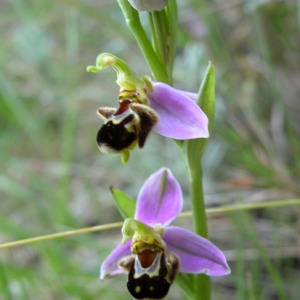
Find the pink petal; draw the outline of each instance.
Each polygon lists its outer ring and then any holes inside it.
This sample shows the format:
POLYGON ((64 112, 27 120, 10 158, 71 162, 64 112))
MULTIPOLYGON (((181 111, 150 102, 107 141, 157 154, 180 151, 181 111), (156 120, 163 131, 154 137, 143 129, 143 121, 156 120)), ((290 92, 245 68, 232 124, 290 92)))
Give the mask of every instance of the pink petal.
POLYGON ((195 101, 196 98, 194 93, 185 92, 185 91, 178 90, 166 84, 157 82, 153 82, 153 92, 149 94, 150 105, 158 114, 161 117, 154 129, 160 134, 167 137, 181 140, 199 138, 206 138, 209 136, 208 125, 208 118, 195 101))
POLYGON ((100 269, 100 279, 103 280, 110 277, 124 273, 124 272, 118 265, 120 260, 125 257, 131 254, 130 246, 131 242, 131 240, 126 242, 126 244, 121 244, 116 247, 103 262, 100 269))
POLYGON ((198 95, 195 93, 190 92, 186 91, 184 91, 180 90, 181 93, 189 98, 195 102, 196 102, 198 95))
POLYGON ((167 251, 173 252, 179 256, 181 268, 179 271, 189 273, 204 273, 210 276, 220 276, 230 274, 230 269, 224 255, 215 245, 208 240, 199 236, 192 232, 182 228, 173 226, 168 226, 165 230, 163 237, 164 240, 167 244, 167 251))
POLYGON ((177 217, 182 208, 183 200, 181 189, 179 184, 168 169, 162 168, 150 176, 143 185, 138 196, 135 216, 134 218, 150 226, 159 223, 163 226, 167 225, 177 217))

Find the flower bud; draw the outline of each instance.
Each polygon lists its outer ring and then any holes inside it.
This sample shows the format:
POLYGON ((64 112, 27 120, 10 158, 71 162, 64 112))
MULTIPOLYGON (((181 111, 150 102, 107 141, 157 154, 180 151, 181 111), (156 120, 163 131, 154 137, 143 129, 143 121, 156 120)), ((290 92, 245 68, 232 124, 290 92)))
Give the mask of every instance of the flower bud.
POLYGON ((149 12, 158 11, 162 10, 167 4, 167 0, 128 0, 130 3, 136 10, 141 11, 145 11, 149 12))

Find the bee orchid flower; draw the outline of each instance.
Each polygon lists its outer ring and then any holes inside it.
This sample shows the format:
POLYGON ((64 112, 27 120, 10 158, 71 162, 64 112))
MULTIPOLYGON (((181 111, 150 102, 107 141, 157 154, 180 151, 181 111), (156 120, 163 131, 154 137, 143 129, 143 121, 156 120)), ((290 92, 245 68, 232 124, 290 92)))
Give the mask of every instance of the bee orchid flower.
POLYGON ((97 114, 103 119, 104 123, 100 129, 97 136, 97 142, 99 147, 102 152, 111 153, 121 153, 123 161, 126 162, 129 158, 129 151, 137 145, 142 148, 151 130, 154 130, 163 136, 179 140, 183 140, 209 137, 208 124, 208 119, 206 115, 196 103, 197 94, 176 89, 173 87, 164 83, 152 81, 149 77, 138 77, 128 66, 124 61, 111 54, 103 53, 98 56, 96 62, 96 66, 90 66, 86 69, 90 72, 99 72, 104 68, 109 66, 115 69, 117 73, 117 83, 120 87, 118 98, 118 107, 100 107, 97 114))
POLYGON ((100 273, 100 279, 103 280, 119 274, 126 273, 128 277, 127 288, 135 299, 161 299, 165 297, 172 283, 176 276, 177 272, 192 273, 196 274, 203 273, 209 276, 220 276, 229 274, 230 270, 224 255, 212 242, 188 230, 170 224, 178 215, 182 209, 183 199, 180 186, 169 170, 165 168, 161 168, 147 179, 140 191, 137 200, 134 218, 125 220, 122 228, 123 242, 116 247, 102 263, 100 273))

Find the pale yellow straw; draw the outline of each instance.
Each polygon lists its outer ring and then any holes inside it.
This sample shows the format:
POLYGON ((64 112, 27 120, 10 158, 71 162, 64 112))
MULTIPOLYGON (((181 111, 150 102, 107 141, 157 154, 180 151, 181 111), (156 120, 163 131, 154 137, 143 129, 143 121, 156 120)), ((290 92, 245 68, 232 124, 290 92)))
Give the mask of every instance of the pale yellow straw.
MULTIPOLYGON (((10 248, 25 245, 42 241, 83 234, 101 231, 119 228, 123 225, 123 222, 115 222, 117 223, 112 223, 83 228, 74 230, 70 230, 57 233, 39 236, 0 244, 0 249, 10 248)), ((209 215, 222 213, 226 213, 243 210, 249 210, 267 208, 271 208, 287 206, 296 205, 300 205, 300 199, 288 199, 284 200, 269 201, 254 203, 247 203, 236 205, 230 205, 212 208, 207 208, 205 212, 209 215)), ((193 215, 191 211, 180 213, 179 217, 189 217, 193 215)))

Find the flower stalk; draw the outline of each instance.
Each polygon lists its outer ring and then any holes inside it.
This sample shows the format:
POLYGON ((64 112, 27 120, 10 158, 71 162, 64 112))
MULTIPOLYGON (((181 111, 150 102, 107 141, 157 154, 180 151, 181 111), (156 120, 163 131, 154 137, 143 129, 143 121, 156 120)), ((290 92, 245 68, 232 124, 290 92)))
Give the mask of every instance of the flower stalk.
MULTIPOLYGON (((189 184, 190 197, 192 208, 194 225, 194 229, 197 234, 207 238, 208 234, 203 186, 202 158, 208 139, 199 138, 186 141, 184 141, 181 148, 186 165, 187 173, 189 184)), ((210 134, 212 130, 214 121, 215 95, 215 75, 213 66, 210 62, 209 64, 200 87, 197 101, 198 105, 203 109, 209 120, 208 127, 210 134)), ((194 284, 194 300, 209 300, 211 292, 210 282, 210 278, 202 274, 195 275, 194 284)))
MULTIPOLYGON (((203 184, 202 180, 203 176, 201 163, 193 165, 189 165, 190 176, 189 181, 190 199, 192 207, 193 218, 194 222, 194 230, 197 234, 206 238, 208 237, 207 221, 206 216, 204 196, 203 189, 203 184)), ((201 274, 196 274, 194 281, 194 300, 210 300, 211 289, 210 278, 205 275, 201 274)))
POLYGON ((118 3, 124 15, 126 22, 128 26, 135 38, 136 42, 137 42, 142 53, 151 71, 153 76, 156 80, 161 82, 170 83, 170 79, 167 72, 166 68, 160 60, 156 54, 149 40, 141 23, 138 12, 129 4, 128 0, 118 0, 118 3))

